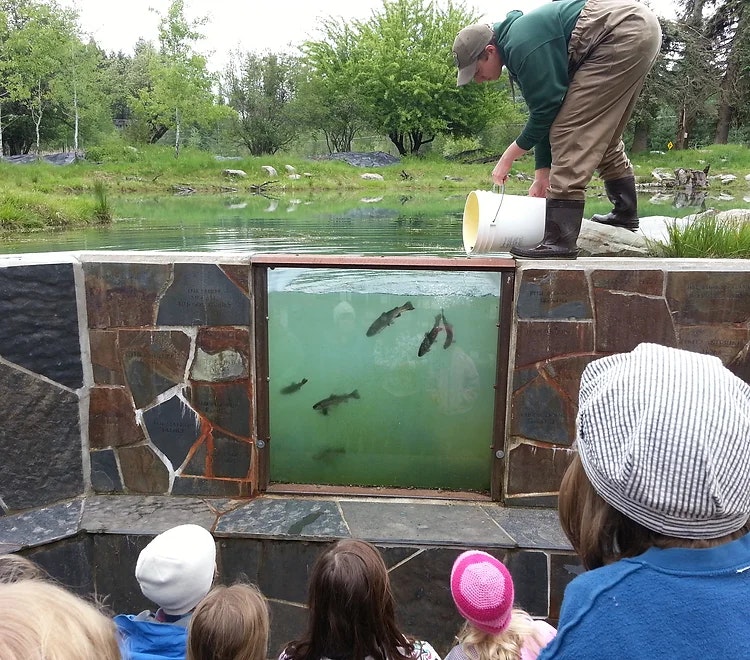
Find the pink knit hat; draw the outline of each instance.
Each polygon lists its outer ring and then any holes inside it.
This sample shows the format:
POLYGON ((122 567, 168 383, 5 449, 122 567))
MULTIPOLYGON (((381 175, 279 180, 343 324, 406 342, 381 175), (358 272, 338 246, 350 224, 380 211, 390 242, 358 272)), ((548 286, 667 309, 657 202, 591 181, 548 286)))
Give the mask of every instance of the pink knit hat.
POLYGON ((511 575, 502 563, 487 553, 479 551, 468 551, 461 554, 454 563, 451 573, 451 592, 456 606, 461 615, 478 629, 491 634, 501 634, 510 623, 514 599, 514 588, 511 575))

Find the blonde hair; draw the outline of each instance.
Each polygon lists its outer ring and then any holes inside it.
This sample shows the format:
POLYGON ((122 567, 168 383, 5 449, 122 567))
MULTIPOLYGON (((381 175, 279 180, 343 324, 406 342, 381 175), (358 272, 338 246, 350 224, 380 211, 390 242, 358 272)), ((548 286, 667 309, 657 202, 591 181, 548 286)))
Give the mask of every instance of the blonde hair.
POLYGON ((456 638, 465 651, 471 651, 468 655, 476 660, 516 660, 520 657, 521 651, 531 637, 540 650, 546 642, 538 638, 534 622, 528 613, 521 609, 513 608, 508 628, 501 633, 497 634, 488 633, 478 629, 471 622, 466 621, 456 638))
POLYGON ((13 583, 0 584, 0 657, 4 660, 121 660, 115 623, 95 606, 61 587, 47 581, 35 579, 26 579, 13 583))
POLYGON ((267 601, 255 585, 239 583, 228 587, 220 585, 213 588, 194 610, 188 629, 187 660, 266 660, 269 631, 269 615, 267 601))
POLYGON ((48 575, 42 568, 32 561, 24 556, 15 554, 0 555, 0 583, 6 584, 28 579, 49 579, 48 575))

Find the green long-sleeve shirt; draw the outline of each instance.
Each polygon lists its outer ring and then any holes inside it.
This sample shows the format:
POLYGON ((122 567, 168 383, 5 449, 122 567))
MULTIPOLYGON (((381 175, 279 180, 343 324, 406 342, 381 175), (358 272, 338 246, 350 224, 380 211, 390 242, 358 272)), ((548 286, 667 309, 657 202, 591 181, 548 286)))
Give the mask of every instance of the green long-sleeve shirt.
POLYGON ((516 143, 523 149, 528 150, 535 146, 536 169, 551 167, 551 150, 549 140, 549 131, 567 92, 569 80, 568 65, 568 46, 574 26, 587 0, 561 0, 543 5, 527 14, 517 11, 510 12, 504 21, 496 23, 493 27, 501 58, 511 77, 519 86, 529 110, 529 118, 516 143))

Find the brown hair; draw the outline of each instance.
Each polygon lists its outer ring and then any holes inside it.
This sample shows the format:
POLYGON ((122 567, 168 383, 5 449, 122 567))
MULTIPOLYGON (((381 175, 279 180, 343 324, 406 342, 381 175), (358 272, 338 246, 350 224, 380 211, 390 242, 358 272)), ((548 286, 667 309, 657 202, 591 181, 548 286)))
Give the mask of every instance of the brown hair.
POLYGON ((6 660, 121 660, 115 623, 93 604, 88 602, 59 586, 44 580, 25 579, 14 583, 0 584, 0 657, 6 660))
POLYGON ((266 599, 255 585, 239 583, 227 587, 222 585, 214 587, 198 605, 192 615, 188 629, 187 660, 264 660, 267 656, 267 651, 269 632, 269 613, 266 599))
POLYGON ((289 642, 284 653, 293 660, 317 660, 321 658, 363 660, 368 656, 378 660, 393 660, 408 657, 414 652, 414 646, 397 627, 395 620, 395 607, 387 570, 381 555, 375 547, 365 541, 350 539, 344 539, 327 548, 317 559, 311 573, 308 597, 309 615, 307 632, 300 640, 289 642))
POLYGON ((750 522, 734 533, 714 539, 686 539, 664 535, 653 531, 632 520, 602 499, 589 481, 578 454, 576 454, 567 469, 560 486, 558 510, 562 528, 586 569, 597 568, 623 558, 637 556, 652 547, 667 548, 677 547, 692 548, 704 548, 717 546, 744 536, 750 529, 750 522))
POLYGON ((31 560, 22 555, 12 554, 0 555, 0 583, 14 583, 22 580, 31 579, 49 579, 49 575, 39 566, 31 560))

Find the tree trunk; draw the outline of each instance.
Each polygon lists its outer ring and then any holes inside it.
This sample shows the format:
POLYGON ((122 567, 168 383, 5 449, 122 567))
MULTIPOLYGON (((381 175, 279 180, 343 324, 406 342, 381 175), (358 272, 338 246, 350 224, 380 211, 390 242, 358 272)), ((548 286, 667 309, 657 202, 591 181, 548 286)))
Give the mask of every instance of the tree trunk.
POLYGON ((718 118, 714 140, 714 144, 727 144, 728 142, 729 131, 734 111, 733 107, 723 100, 722 101, 718 109, 718 118))
POLYGON ((32 106, 31 110, 32 118, 35 124, 36 148, 37 157, 40 157, 40 125, 42 120, 43 112, 41 85, 41 79, 38 84, 38 101, 39 105, 38 112, 36 116, 32 106))
POLYGON ((691 122, 688 116, 686 105, 683 103, 678 121, 677 134, 675 140, 674 149, 681 150, 687 148, 687 144, 691 122))
POLYGON ((637 122, 634 131, 633 142, 630 151, 635 154, 647 151, 649 146, 650 128, 645 122, 637 122))
POLYGON ((739 34, 739 29, 738 29, 732 42, 728 59, 727 68, 721 82, 721 93, 720 102, 718 108, 718 118, 714 140, 715 144, 727 144, 730 126, 735 112, 735 108, 733 102, 737 93, 737 81, 739 74, 739 51, 740 47, 738 42, 739 34))
POLYGON ((166 126, 161 125, 153 128, 151 136, 149 139, 149 144, 156 144, 164 135, 168 129, 166 126))
POLYGON ((176 127, 175 134, 175 158, 179 158, 180 140, 180 126, 181 128, 180 120, 180 116, 179 109, 176 109, 175 114, 176 127))
POLYGON ((404 133, 391 132, 389 135, 389 139, 393 142, 401 156, 406 156, 407 152, 404 143, 404 133))
POLYGON ((73 97, 74 105, 74 152, 77 156, 79 147, 79 113, 77 92, 77 88, 74 82, 74 93, 73 97))

